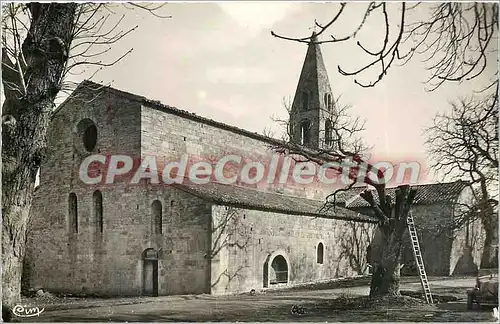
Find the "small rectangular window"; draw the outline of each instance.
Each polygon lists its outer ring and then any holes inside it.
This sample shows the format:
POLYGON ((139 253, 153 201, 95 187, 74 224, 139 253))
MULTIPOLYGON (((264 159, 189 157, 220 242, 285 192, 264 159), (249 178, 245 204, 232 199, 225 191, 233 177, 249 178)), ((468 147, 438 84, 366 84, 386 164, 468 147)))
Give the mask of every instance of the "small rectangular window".
POLYGON ((94 209, 95 216, 96 226, 99 232, 102 233, 103 231, 103 210, 102 193, 98 190, 96 191, 95 191, 93 195, 94 209))
POLYGON ((152 214, 153 228, 153 232, 156 234, 162 234, 162 205, 160 201, 156 200, 152 203, 151 208, 152 214))
POLYGON ((300 144, 303 145, 308 145, 310 141, 310 123, 308 122, 303 122, 301 125, 301 137, 300 144))
POLYGON ((71 193, 69 194, 68 203, 68 210, 69 222, 70 232, 73 233, 78 233, 78 210, 77 197, 75 193, 71 193))

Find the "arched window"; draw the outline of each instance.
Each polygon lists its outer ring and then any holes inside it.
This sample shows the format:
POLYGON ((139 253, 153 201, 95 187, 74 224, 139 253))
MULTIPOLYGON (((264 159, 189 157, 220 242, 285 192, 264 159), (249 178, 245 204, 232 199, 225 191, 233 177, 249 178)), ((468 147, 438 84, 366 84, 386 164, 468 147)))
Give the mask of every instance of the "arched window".
POLYGON ((329 146, 333 144, 333 127, 332 123, 330 119, 327 119, 325 122, 325 143, 328 147, 329 146))
POLYGON ((328 95, 326 92, 324 95, 324 101, 325 109, 328 109, 328 95))
POLYGON ((77 201, 77 197, 75 193, 70 193, 68 199, 68 207, 69 225, 69 229, 71 233, 78 233, 78 212, 77 201))
POLYGON ((85 149, 89 152, 92 152, 96 145, 97 139, 97 127, 94 125, 90 125, 84 132, 83 136, 83 140, 85 149))
POLYGON ((154 200, 151 207, 152 212, 153 228, 153 232, 156 234, 162 234, 162 205, 160 201, 158 200, 154 200))
POLYGON ((332 111, 330 110, 332 110, 332 99, 331 94, 328 94, 328 110, 332 111))
POLYGON ((93 197, 94 210, 95 214, 96 226, 98 230, 102 233, 103 231, 103 212, 102 193, 98 190, 94 192, 93 197))
POLYGON ((301 125, 300 132, 301 130, 300 139, 300 143, 301 145, 305 145, 309 144, 310 138, 310 123, 307 121, 305 121, 301 123, 301 125))
POLYGON ((319 264, 323 264, 324 248, 323 243, 319 243, 317 249, 317 263, 319 264))
POLYGON ((307 92, 303 92, 302 95, 302 106, 303 110, 308 110, 309 108, 309 96, 307 92))

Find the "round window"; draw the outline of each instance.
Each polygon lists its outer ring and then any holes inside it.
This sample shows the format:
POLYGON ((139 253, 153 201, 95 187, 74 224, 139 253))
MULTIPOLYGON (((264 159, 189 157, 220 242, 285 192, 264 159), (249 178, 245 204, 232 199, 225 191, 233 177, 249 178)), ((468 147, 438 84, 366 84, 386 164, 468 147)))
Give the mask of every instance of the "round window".
POLYGON ((85 149, 89 152, 93 151, 96 145, 97 139, 97 129, 95 125, 89 125, 85 130, 83 134, 83 142, 85 149))
POLYGON ((97 137, 98 133, 97 128, 95 124, 91 119, 85 118, 78 123, 76 131, 76 136, 75 138, 76 142, 76 146, 85 151, 90 152, 94 151, 97 143, 97 137))

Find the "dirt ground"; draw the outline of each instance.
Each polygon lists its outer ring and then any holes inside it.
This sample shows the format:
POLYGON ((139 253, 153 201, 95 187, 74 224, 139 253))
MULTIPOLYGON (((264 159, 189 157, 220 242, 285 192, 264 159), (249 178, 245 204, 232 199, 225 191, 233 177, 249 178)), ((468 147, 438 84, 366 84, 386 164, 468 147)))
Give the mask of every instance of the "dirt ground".
POLYGON ((431 289, 438 303, 431 305, 426 304, 423 300, 414 298, 421 289, 417 278, 413 278, 402 284, 402 291, 406 296, 397 300, 368 301, 369 289, 367 285, 368 278, 342 284, 337 283, 263 292, 254 294, 249 293, 233 296, 222 296, 198 295, 104 299, 88 298, 70 298, 47 300, 40 298, 30 298, 23 301, 26 307, 45 308, 39 316, 24 318, 17 317, 17 321, 26 322, 128 322, 143 321, 166 322, 200 322, 204 321, 249 322, 273 321, 278 322, 344 322, 351 321, 360 322, 385 321, 424 322, 494 322, 492 307, 487 307, 471 311, 466 310, 466 291, 475 285, 475 278, 448 279, 436 278, 430 280, 431 289), (304 314, 292 314, 291 310, 294 304, 305 310, 304 314))

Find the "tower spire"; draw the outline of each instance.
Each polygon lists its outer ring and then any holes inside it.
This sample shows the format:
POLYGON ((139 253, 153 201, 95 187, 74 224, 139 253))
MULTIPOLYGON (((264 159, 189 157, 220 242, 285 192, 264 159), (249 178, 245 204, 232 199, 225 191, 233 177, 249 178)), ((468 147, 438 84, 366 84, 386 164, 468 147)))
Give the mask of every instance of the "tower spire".
POLYGON ((292 106, 292 115, 290 120, 292 127, 292 140, 297 143, 313 148, 322 148, 332 143, 331 137, 332 135, 331 125, 332 115, 334 112, 332 93, 326 68, 324 63, 320 46, 318 43, 317 32, 313 30, 300 76, 292 106))

